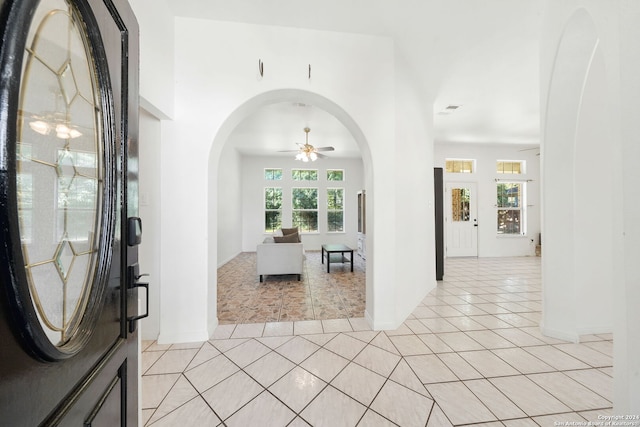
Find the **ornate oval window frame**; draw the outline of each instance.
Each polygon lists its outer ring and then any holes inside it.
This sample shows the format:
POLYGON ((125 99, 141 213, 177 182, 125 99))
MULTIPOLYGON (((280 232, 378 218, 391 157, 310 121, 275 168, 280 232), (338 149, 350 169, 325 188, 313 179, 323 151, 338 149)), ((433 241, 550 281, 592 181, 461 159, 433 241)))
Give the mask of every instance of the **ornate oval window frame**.
POLYGON ((7 12, 0 15, 4 29, 1 34, 3 43, 0 49, 0 73, 11 78, 4 80, 0 91, 0 234, 2 238, 2 247, 0 251, 0 281, 4 301, 14 333, 33 357, 45 361, 56 361, 70 358, 82 350, 89 341, 97 325, 105 295, 110 270, 116 218, 116 176, 117 164, 113 101, 106 55, 97 23, 86 0, 64 0, 69 6, 71 18, 81 33, 84 43, 90 71, 97 86, 95 99, 101 112, 98 133, 98 143, 102 145, 102 174, 101 208, 94 215, 100 216, 95 243, 94 267, 86 279, 90 287, 86 300, 82 305, 83 311, 77 314, 77 321, 70 336, 57 344, 50 339, 44 329, 30 288, 21 238, 21 227, 18 209, 17 160, 17 147, 19 134, 19 109, 22 84, 25 52, 30 28, 40 23, 33 21, 35 12, 41 0, 13 0, 4 5, 7 12))

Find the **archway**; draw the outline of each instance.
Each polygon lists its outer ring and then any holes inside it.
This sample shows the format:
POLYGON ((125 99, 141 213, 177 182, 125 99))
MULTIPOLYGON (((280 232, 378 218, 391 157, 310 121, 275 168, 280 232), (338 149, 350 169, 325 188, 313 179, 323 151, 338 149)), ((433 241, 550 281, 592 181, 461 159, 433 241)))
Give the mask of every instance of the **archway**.
POLYGON ((610 279, 614 275, 613 244, 614 203, 612 190, 614 185, 613 155, 603 144, 611 127, 607 103, 606 67, 596 27, 590 15, 584 9, 576 11, 566 25, 557 50, 548 93, 542 146, 543 208, 543 318, 541 324, 543 334, 578 343, 580 335, 611 332, 613 328, 613 291, 610 279), (592 315, 592 310, 597 310, 598 316, 592 315))
MULTIPOLYGON (((361 129, 352 117, 341 107, 327 98, 309 91, 294 89, 282 89, 267 92, 257 95, 246 101, 230 114, 220 128, 214 139, 208 162, 208 251, 211 260, 217 259, 218 223, 218 202, 216 189, 218 188, 218 172, 221 155, 228 138, 239 123, 261 108, 268 105, 286 102, 302 103, 314 106, 327 112, 335 117, 350 132, 361 151, 364 173, 364 186, 367 191, 368 195, 373 195, 372 170, 371 156, 368 144, 361 129)), ((209 262, 208 279, 208 325, 215 325, 217 313, 217 262, 209 262)), ((366 312, 372 313, 371 304, 374 282, 371 268, 366 268, 366 312)), ((373 252, 373 239, 368 236, 370 240, 368 251, 373 252)), ((372 220, 372 215, 368 215, 368 220, 372 220)), ((370 204, 371 196, 366 203, 370 204)), ((367 259, 369 265, 371 260, 367 259)))

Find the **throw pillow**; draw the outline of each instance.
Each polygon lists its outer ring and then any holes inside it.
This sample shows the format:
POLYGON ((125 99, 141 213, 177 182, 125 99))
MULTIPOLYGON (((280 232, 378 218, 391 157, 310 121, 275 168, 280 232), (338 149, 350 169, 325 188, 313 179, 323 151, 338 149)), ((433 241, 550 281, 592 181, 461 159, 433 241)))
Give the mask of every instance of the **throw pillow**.
POLYGON ((296 234, 298 237, 297 242, 301 242, 301 236, 298 231, 298 227, 294 227, 292 228, 283 228, 281 229, 283 236, 291 235, 292 234, 296 234))
POLYGON ((298 233, 298 227, 294 227, 292 228, 283 228, 281 229, 282 233, 283 236, 290 235, 288 234, 298 233))
POLYGON ((274 239, 275 243, 298 243, 299 241, 298 237, 298 233, 292 233, 294 234, 285 235, 281 237, 279 236, 274 236, 274 239))

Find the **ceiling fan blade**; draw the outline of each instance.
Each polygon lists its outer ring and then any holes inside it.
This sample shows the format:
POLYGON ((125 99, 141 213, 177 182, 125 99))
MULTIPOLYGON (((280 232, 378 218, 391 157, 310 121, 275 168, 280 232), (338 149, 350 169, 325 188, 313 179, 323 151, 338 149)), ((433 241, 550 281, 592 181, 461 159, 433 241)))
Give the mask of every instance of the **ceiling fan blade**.
POLYGON ((336 150, 333 148, 335 147, 329 146, 325 147, 318 147, 314 150, 319 151, 332 151, 336 150))
POLYGON ((278 152, 287 153, 296 153, 301 151, 299 150, 278 150, 278 152))
POLYGON ((329 157, 325 155, 320 153, 316 152, 316 156, 319 158, 327 158, 329 157))

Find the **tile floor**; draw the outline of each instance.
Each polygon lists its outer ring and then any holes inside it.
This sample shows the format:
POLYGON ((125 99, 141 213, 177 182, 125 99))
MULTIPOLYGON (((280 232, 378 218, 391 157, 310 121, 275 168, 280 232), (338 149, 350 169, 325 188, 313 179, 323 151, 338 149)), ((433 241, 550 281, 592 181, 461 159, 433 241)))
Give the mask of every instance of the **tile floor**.
POLYGON ((300 281, 293 275, 266 276, 263 283, 259 282, 256 272, 256 252, 242 253, 218 269, 218 318, 220 324, 254 323, 259 322, 313 320, 319 320, 343 318, 360 318, 364 316, 365 304, 365 262, 358 256, 354 255, 354 269, 352 273, 349 264, 331 264, 331 274, 326 274, 326 265, 321 264, 321 251, 307 251, 304 272, 300 281))
POLYGON ((579 345, 543 337, 538 328, 541 312, 540 258, 456 259, 446 261, 446 279, 424 299, 404 323, 395 331, 371 331, 362 318, 219 325, 210 341, 200 343, 161 345, 145 341, 143 355, 143 414, 146 425, 159 426, 376 426, 429 427, 469 425, 520 427, 557 425, 572 422, 598 421, 598 415, 612 415, 612 335, 585 336, 579 345))

